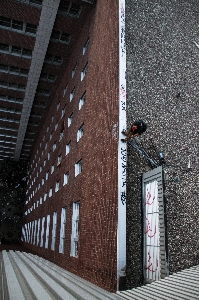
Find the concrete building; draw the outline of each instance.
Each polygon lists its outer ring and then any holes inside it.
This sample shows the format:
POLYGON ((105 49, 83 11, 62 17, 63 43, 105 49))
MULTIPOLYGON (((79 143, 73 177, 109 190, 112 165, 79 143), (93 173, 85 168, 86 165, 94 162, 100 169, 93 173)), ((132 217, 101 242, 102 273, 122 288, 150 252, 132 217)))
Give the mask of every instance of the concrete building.
POLYGON ((198 264, 198 244, 197 240, 198 224, 198 203, 197 199, 198 183, 197 149, 198 139, 198 73, 199 37, 197 32, 198 24, 198 1, 148 1, 123 1, 100 0, 94 1, 8 0, 0 4, 0 28, 1 32, 0 51, 0 129, 2 133, 1 158, 9 157, 15 160, 24 159, 29 162, 29 167, 22 233, 22 244, 32 252, 85 279, 111 292, 126 287, 131 288, 163 278, 174 272, 198 264), (133 147, 121 142, 121 130, 137 119, 143 119, 148 125, 147 132, 133 141, 133 147), (161 160, 159 154, 161 150, 165 157, 161 160))

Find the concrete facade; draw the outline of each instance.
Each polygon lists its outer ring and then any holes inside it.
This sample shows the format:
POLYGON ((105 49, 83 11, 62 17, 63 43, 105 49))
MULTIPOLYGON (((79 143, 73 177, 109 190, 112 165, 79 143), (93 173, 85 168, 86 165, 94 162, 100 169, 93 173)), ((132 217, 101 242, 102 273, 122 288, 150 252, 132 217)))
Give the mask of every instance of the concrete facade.
MULTIPOLYGON (((169 268, 169 274, 197 264, 199 257, 197 236, 198 228, 198 124, 198 68, 199 50, 197 45, 199 41, 198 30, 198 1, 130 1, 126 0, 126 31, 127 53, 127 113, 128 123, 135 119, 144 119, 148 125, 148 130, 140 139, 143 147, 157 159, 159 150, 164 152, 166 164, 165 169, 165 197, 167 223, 166 227, 167 233, 167 245, 169 268), (156 149, 156 155, 153 149, 153 144, 156 149)), ((128 153, 127 215, 127 286, 132 288, 143 283, 142 258, 142 234, 141 175, 151 169, 151 165, 130 147, 128 153)))

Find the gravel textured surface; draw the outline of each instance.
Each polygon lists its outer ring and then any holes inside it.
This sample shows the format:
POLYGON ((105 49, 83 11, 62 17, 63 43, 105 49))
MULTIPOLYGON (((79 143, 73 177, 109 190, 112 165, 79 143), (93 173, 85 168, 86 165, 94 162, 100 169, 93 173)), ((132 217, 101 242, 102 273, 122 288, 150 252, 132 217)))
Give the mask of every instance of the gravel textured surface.
MULTIPOLYGON (((127 56, 127 123, 139 119, 145 120, 148 125, 148 130, 139 140, 152 155, 157 158, 155 149, 164 151, 166 162, 166 188, 168 231, 169 273, 172 273, 199 263, 199 243, 198 239, 199 225, 199 207, 198 190, 199 186, 198 163, 199 152, 198 145, 199 121, 199 86, 198 82, 199 76, 199 1, 159 0, 154 1, 140 0, 126 0, 126 34, 127 56)), ((142 281, 142 232, 141 209, 141 175, 152 168, 146 159, 142 157, 131 148, 128 148, 127 201, 127 287, 131 288, 140 285, 142 281)))

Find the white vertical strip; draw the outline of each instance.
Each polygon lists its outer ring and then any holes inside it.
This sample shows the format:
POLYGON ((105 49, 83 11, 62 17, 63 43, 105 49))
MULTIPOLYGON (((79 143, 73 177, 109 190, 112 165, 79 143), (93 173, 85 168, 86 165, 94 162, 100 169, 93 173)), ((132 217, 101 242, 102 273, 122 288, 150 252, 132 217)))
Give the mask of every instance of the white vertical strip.
POLYGON ((117 244, 117 275, 118 283, 117 288, 119 288, 119 278, 121 269, 126 266, 126 165, 127 153, 126 144, 120 141, 124 137, 121 133, 122 130, 126 128, 126 55, 125 32, 125 0, 119 0, 119 130, 118 153, 118 221, 117 244))

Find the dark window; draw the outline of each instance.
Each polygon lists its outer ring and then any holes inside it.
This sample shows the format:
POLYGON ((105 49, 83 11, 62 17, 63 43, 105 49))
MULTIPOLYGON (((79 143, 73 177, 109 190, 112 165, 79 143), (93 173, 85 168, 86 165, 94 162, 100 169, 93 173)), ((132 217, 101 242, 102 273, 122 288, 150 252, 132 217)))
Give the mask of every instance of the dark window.
POLYGON ((55 75, 49 74, 48 76, 48 80, 51 81, 55 81, 56 77, 55 75))
POLYGON ((22 55, 30 57, 32 56, 32 51, 28 49, 26 49, 24 48, 22 52, 22 55))
POLYGON ((12 73, 16 74, 17 73, 18 75, 19 71, 19 68, 15 67, 12 67, 11 65, 10 69, 10 73, 12 73))
POLYGON ((6 65, 0 64, 0 70, 3 71, 8 71, 8 66, 6 65))
POLYGON ((6 87, 7 87, 7 83, 3 81, 0 81, 0 85, 6 87))
POLYGON ((30 4, 42 5, 42 0, 30 0, 30 4))
POLYGON ((12 28, 15 29, 19 30, 23 30, 23 22, 22 21, 12 20, 12 28))
POLYGON ((29 71, 29 70, 21 68, 20 70, 20 74, 23 75, 28 75, 29 71))
POLYGON ((13 46, 12 47, 12 52, 11 50, 12 53, 21 55, 21 47, 13 46))
POLYGON ((67 33, 62 33, 60 39, 62 41, 69 42, 70 38, 70 35, 67 33))
POLYGON ((29 24, 27 24, 26 27, 26 31, 27 33, 36 34, 37 29, 37 25, 29 24))
POLYGON ((50 90, 44 89, 43 90, 43 94, 49 96, 50 96, 50 90))
POLYGON ((62 62, 62 57, 58 56, 55 56, 54 59, 54 63, 58 63, 61 64, 62 62))
POLYGON ((19 104, 19 102, 22 103, 23 101, 23 99, 21 98, 16 98, 16 100, 19 104))
POLYGON ((79 16, 80 11, 81 7, 80 5, 73 3, 72 3, 70 8, 69 13, 70 14, 74 16, 79 16))
POLYGON ((47 73, 41 73, 41 74, 40 78, 44 80, 47 80, 47 73))
POLYGON ((51 38, 54 39, 59 39, 60 37, 60 31, 54 30, 52 30, 51 38))
POLYGON ((4 17, 0 17, 0 25, 6 27, 11 27, 11 19, 9 18, 4 17))
POLYGON ((59 9, 57 10, 59 10, 66 13, 68 12, 69 6, 70 5, 69 1, 63 0, 60 1, 59 9))
POLYGON ((13 83, 9 83, 9 87, 15 89, 17 89, 17 84, 13 83))
POLYGON ((0 43, 0 50, 8 52, 9 50, 9 45, 8 44, 0 43))
POLYGON ((54 56, 51 54, 46 54, 45 59, 45 60, 49 62, 53 62, 54 56))
POLYGON ((25 87, 27 86, 18 84, 18 89, 21 90, 25 90, 25 87))

